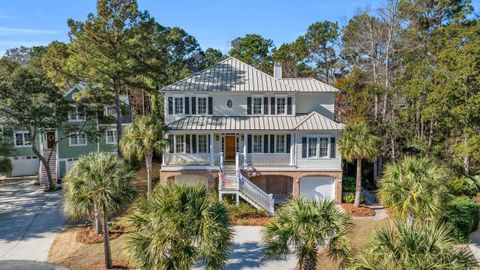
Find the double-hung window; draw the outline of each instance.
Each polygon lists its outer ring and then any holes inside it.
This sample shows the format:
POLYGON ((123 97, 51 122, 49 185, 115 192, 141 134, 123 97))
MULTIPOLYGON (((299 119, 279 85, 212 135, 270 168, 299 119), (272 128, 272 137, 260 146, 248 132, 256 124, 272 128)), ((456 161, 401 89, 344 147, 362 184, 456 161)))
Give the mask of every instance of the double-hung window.
POLYGON ((207 135, 198 135, 198 153, 208 153, 208 142, 207 135))
POLYGON ((279 115, 286 114, 286 98, 284 97, 277 97, 276 100, 276 114, 279 115))
POLYGON ((31 143, 31 139, 30 132, 26 131, 22 132, 15 132, 14 136, 15 142, 15 147, 28 147, 32 145, 31 143))
POLYGON ((117 131, 112 129, 113 130, 107 130, 106 133, 106 144, 116 144, 117 140, 117 131))
POLYGON ((284 135, 277 135, 276 138, 275 152, 278 153, 285 153, 286 151, 286 136, 284 135))
POLYGON ((105 106, 105 115, 108 116, 116 116, 116 107, 114 106, 105 106))
POLYGON ((76 134, 71 134, 69 137, 69 145, 72 146, 83 146, 87 145, 87 137, 85 133, 74 133, 76 134))
POLYGON ((262 140, 263 136, 261 135, 253 135, 253 153, 262 153, 263 151, 262 147, 263 143, 262 140))
POLYGON ((175 97, 174 100, 174 110, 175 114, 184 114, 184 98, 182 97, 175 97))
POLYGON ((78 121, 85 121, 85 109, 83 108, 73 107, 69 112, 69 121, 75 122, 78 121))
POLYGON ((316 158, 317 156, 317 137, 309 137, 307 143, 307 157, 310 158, 316 158))
POLYGON ((207 114, 207 106, 208 108, 207 101, 207 97, 199 97, 197 98, 198 110, 198 114, 207 114))
POLYGON ((319 157, 322 158, 328 158, 329 144, 329 138, 325 137, 320 137, 319 140, 319 157))
POLYGON ((175 138, 175 152, 178 153, 184 153, 185 151, 185 142, 184 135, 176 135, 175 138))
POLYGON ((336 149, 334 143, 335 145, 335 138, 327 135, 313 135, 302 138, 302 158, 320 158, 322 159, 327 158, 335 158, 335 153, 336 149), (333 151, 333 153, 330 152, 333 151), (333 148, 332 146, 333 143, 333 148))
POLYGON ((263 106, 262 102, 263 98, 261 97, 253 97, 253 114, 259 115, 262 114, 262 110, 263 106))

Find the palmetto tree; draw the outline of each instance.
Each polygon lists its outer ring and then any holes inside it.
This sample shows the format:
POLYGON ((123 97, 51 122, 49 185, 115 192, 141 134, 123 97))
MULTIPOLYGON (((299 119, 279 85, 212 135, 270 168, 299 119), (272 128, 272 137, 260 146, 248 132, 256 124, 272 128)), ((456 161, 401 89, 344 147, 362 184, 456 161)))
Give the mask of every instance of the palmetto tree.
POLYGON ((127 127, 125 134, 121 139, 120 144, 123 152, 128 156, 134 156, 139 160, 145 159, 147 174, 147 195, 150 196, 152 191, 152 160, 155 152, 160 153, 168 142, 163 136, 164 126, 162 122, 159 118, 152 116, 138 116, 132 124, 127 127))
POLYGON ((128 242, 128 248, 133 266, 139 269, 150 269, 167 270, 171 269, 190 270, 195 263, 203 262, 207 269, 222 269, 227 259, 233 233, 226 207, 211 194, 210 194, 205 186, 197 185, 193 186, 179 185, 158 186, 150 198, 141 198, 137 206, 137 210, 130 218, 134 232, 128 242))
POLYGON ((64 198, 64 211, 66 215, 72 218, 84 218, 89 216, 96 210, 102 218, 105 258, 105 265, 108 270, 112 267, 108 230, 108 224, 109 216, 112 212, 117 210, 125 203, 131 200, 134 194, 134 190, 129 186, 133 175, 123 160, 119 159, 114 153, 93 153, 82 157, 78 161, 65 177, 64 180, 65 193, 64 198))
POLYGON ((450 194, 449 181, 449 175, 446 170, 438 166, 432 161, 426 158, 406 157, 398 163, 392 163, 386 166, 383 177, 379 182, 379 188, 378 193, 380 201, 383 205, 389 208, 398 218, 406 220, 410 222, 416 219, 422 220, 427 219, 433 219, 441 217, 444 212, 444 206, 450 194))
POLYGON ((380 141, 380 138, 372 134, 371 130, 364 121, 347 125, 339 142, 339 150, 342 156, 349 162, 356 160, 356 187, 354 207, 359 207, 361 198, 361 181, 362 161, 363 159, 370 160, 374 160, 378 153, 378 149, 380 141))
POLYGON ((363 269, 388 270, 392 269, 443 270, 478 269, 478 265, 474 257, 468 248, 455 248, 450 227, 440 223, 412 223, 410 224, 397 222, 393 225, 379 229, 375 234, 367 247, 357 251, 348 264, 347 269, 363 269))
POLYGON ((343 260, 349 252, 346 246, 346 237, 351 225, 348 216, 340 211, 335 202, 326 200, 317 201, 296 197, 291 200, 287 205, 278 210, 273 220, 266 225, 262 233, 262 240, 265 245, 264 250, 267 259, 293 254, 297 257, 298 263, 302 269, 316 269, 316 264, 318 252, 323 248, 328 248, 328 254, 330 258, 343 260))

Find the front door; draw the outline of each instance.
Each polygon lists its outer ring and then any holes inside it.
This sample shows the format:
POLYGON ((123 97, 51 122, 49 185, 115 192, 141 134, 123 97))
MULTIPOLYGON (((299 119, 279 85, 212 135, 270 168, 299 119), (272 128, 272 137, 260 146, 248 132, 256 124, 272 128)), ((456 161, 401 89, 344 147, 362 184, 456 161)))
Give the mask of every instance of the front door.
POLYGON ((55 145, 56 138, 55 133, 55 131, 49 131, 46 133, 47 145, 47 149, 52 149, 55 145))
POLYGON ((235 160, 236 148, 236 137, 234 136, 225 136, 225 159, 228 160, 235 160))

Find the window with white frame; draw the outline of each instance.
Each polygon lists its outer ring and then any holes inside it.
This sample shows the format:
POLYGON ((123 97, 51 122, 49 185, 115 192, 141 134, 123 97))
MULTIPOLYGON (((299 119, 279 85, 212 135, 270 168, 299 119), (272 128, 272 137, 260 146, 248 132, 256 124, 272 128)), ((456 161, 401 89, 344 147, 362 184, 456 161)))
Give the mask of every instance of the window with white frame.
POLYGON ((284 97, 277 97, 276 100, 276 113, 277 115, 286 114, 286 98, 284 97))
POLYGON ((117 131, 112 129, 113 130, 107 130, 106 133, 106 144, 116 144, 117 140, 117 131))
POLYGON ((325 137, 320 137, 319 140, 319 157, 322 158, 327 158, 328 156, 329 146, 328 148, 329 141, 328 143, 329 138, 325 137))
POLYGON ((207 98, 205 97, 199 97, 198 96, 197 101, 198 114, 207 114, 207 98))
POLYGON ((263 106, 262 102, 263 98, 261 97, 254 97, 253 100, 253 114, 262 114, 262 110, 263 106))
POLYGON ((176 97, 175 96, 174 101, 175 114, 184 114, 184 98, 182 97, 176 97))
POLYGON ((15 132, 14 136, 15 142, 15 147, 28 147, 32 145, 31 143, 31 139, 30 132, 26 131, 22 131, 24 132, 15 132))
POLYGON ((198 153, 208 153, 208 142, 207 135, 198 135, 198 153))
POLYGON ((107 116, 116 116, 116 108, 113 104, 113 106, 105 106, 105 113, 103 113, 107 116))
POLYGON ((275 151, 277 153, 285 153, 286 151, 286 136, 284 135, 278 135, 276 136, 275 151))
POLYGON ((316 158, 317 156, 317 141, 318 141, 317 137, 309 137, 307 143, 307 157, 310 158, 316 158))
POLYGON ((175 138, 175 152, 178 153, 184 153, 185 151, 185 142, 184 135, 176 135, 175 138))
POLYGON ((69 112, 69 121, 85 121, 85 108, 72 107, 70 111, 69 112))
POLYGON ((69 137, 69 145, 72 146, 83 146, 87 145, 87 137, 85 133, 77 133, 75 134, 71 134, 69 137))
POLYGON ((253 135, 253 153, 261 153, 263 152, 262 145, 262 140, 263 136, 261 135, 253 135))

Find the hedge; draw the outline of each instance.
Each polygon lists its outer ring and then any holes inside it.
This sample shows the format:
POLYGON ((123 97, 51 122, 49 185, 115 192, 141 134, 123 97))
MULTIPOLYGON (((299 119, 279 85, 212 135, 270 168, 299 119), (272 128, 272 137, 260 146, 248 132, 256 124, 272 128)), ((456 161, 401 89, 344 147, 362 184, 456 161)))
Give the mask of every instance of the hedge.
POLYGON ((468 243, 470 233, 476 230, 478 226, 480 218, 480 205, 471 199, 467 197, 457 197, 449 202, 447 205, 447 214, 446 219, 448 224, 450 224, 453 228, 453 235, 458 243, 468 243))

